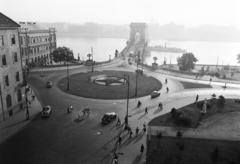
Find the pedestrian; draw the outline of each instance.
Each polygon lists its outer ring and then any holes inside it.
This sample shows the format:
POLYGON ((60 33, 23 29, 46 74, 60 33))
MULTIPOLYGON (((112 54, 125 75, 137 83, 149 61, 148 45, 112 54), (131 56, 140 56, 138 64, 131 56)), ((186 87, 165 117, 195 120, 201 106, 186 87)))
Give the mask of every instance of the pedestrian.
POLYGON ((143 128, 144 134, 146 131, 146 127, 143 128))
POLYGON ((146 106, 145 110, 145 114, 148 114, 148 108, 146 106))
POLYGON ((131 129, 130 131, 130 138, 132 138, 132 133, 133 133, 131 129))
POLYGON ((36 100, 35 99, 35 95, 32 95, 32 101, 36 100))
POLYGON ((210 82, 209 85, 212 81, 212 78, 210 78, 210 82))
POLYGON ((165 80, 165 84, 167 84, 168 80, 166 78, 165 80))
POLYGON ((129 124, 127 128, 128 132, 129 133, 130 133, 131 129, 130 125, 129 124))
POLYGON ((146 123, 144 121, 143 127, 146 128, 146 123))
POLYGON ((198 79, 198 75, 196 75, 196 79, 198 79))
POLYGON ((142 154, 144 151, 144 145, 142 143, 141 148, 140 150, 142 154))
POLYGON ((119 117, 118 115, 117 125, 121 125, 121 122, 119 117))
POLYGON ((137 136, 139 132, 139 128, 137 126, 136 130, 136 134, 137 136))
POLYGON ((169 88, 167 86, 166 91, 167 89, 167 94, 169 92, 169 88))
POLYGON ((163 109, 161 101, 158 106, 158 109, 162 110, 163 109))
POLYGON ((199 95, 197 94, 195 102, 196 104, 198 101, 199 95))
POLYGON ((121 144, 122 139, 120 135, 118 141, 118 143, 120 146, 121 144))

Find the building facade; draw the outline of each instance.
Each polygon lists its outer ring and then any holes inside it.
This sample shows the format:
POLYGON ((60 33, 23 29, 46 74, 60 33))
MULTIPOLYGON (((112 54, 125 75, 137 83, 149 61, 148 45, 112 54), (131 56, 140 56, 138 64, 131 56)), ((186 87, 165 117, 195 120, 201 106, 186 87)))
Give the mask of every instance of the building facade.
POLYGON ((21 59, 18 32, 20 25, 15 22, 0 12, 0 59, 1 57, 0 63, 1 67, 0 68, 0 109, 1 107, 0 114, 0 122, 11 116, 15 113, 19 111, 24 109, 25 95, 24 96, 25 90, 23 86, 23 76, 21 59))
POLYGON ((50 53, 56 48, 56 32, 54 28, 45 28, 40 26, 33 22, 19 22, 20 26, 19 31, 20 47, 22 58, 22 62, 23 68, 27 68, 37 66, 47 65, 52 63, 52 61, 50 57, 50 53))

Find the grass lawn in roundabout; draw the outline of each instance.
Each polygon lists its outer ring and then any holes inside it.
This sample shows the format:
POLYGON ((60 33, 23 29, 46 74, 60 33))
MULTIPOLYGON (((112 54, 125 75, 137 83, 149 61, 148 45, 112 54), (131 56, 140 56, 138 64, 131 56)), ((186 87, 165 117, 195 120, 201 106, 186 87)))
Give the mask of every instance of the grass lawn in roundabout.
POLYGON ((126 99, 127 97, 128 85, 124 79, 124 74, 129 76, 130 81, 129 86, 129 98, 134 98, 141 97, 149 95, 154 91, 159 91, 162 87, 162 83, 153 77, 149 77, 145 75, 138 75, 137 79, 138 83, 137 95, 135 95, 136 83, 136 76, 135 72, 132 72, 108 70, 109 71, 104 71, 98 72, 98 71, 83 73, 79 73, 70 75, 69 82, 70 90, 67 90, 67 78, 64 78, 59 81, 58 86, 62 91, 78 96, 87 98, 102 99, 126 99))
MULTIPOLYGON (((180 137, 179 144, 178 144, 178 138, 176 137, 165 136, 163 135, 159 142, 159 138, 155 135, 151 137, 147 156, 149 157, 148 163, 151 164, 165 163, 172 164, 178 163, 189 164, 197 164, 214 163, 221 164, 240 163, 240 141, 232 141, 212 139, 211 138, 207 139, 190 138, 180 137), (183 144, 184 147, 181 152, 179 145, 183 144), (218 153, 214 150, 218 147, 218 153), (158 143, 160 145, 158 148, 158 143)), ((179 127, 185 129, 184 131, 189 130, 186 128, 196 128, 201 127, 201 130, 208 129, 206 130, 220 129, 226 133, 230 133, 234 131, 240 131, 240 103, 232 99, 225 99, 225 105, 222 107, 218 105, 218 100, 213 100, 211 99, 206 101, 208 101, 209 107, 206 114, 203 115, 200 111, 202 110, 201 105, 202 101, 197 104, 194 103, 181 108, 176 110, 179 112, 183 112, 184 117, 191 117, 191 123, 187 125, 177 124, 173 119, 170 113, 160 116, 150 121, 149 125, 156 126, 167 126, 178 129, 179 127), (202 122, 201 126, 199 126, 198 122, 202 122)))

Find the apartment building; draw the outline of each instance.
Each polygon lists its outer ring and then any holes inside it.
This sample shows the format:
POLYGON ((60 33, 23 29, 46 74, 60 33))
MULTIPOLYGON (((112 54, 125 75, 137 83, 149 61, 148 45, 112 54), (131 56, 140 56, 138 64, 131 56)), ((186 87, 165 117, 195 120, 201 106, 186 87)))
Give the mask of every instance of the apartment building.
POLYGON ((1 67, 0 68, 0 109, 1 107, 0 114, 0 122, 11 116, 15 113, 19 111, 24 109, 24 105, 25 99, 23 83, 23 75, 21 61, 19 41, 18 32, 20 25, 1 13, 0 14, 0 59, 1 57, 0 63, 1 67))
POLYGON ((19 22, 20 26, 19 30, 20 48, 22 56, 22 64, 24 69, 30 67, 46 65, 51 64, 52 60, 51 62, 50 54, 56 47, 56 33, 55 28, 48 28, 42 27, 37 24, 34 22, 19 22))

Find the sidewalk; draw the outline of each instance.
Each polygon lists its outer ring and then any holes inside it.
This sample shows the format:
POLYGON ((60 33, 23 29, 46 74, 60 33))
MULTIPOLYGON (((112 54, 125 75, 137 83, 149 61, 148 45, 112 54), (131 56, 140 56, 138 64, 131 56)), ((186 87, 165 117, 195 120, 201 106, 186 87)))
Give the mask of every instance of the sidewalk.
MULTIPOLYGON (((30 104, 29 110, 30 120, 26 120, 26 109, 24 109, 21 111, 8 118, 3 122, 0 123, 0 145, 12 136, 19 131, 33 119, 41 112, 41 109, 42 107, 37 98, 36 96, 34 101, 31 101, 31 106, 30 104)), ((31 95, 33 94, 28 93, 28 100, 32 100, 31 95)))

